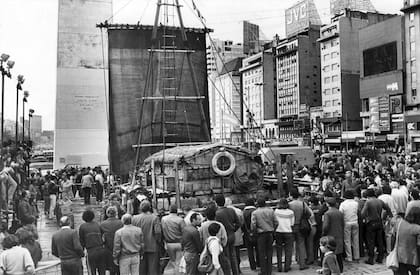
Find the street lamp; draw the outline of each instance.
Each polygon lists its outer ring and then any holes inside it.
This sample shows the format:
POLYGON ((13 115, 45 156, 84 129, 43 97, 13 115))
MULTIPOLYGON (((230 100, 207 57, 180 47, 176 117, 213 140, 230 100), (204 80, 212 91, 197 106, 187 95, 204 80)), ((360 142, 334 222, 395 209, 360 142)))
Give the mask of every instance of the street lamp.
POLYGON ((6 76, 11 79, 11 75, 10 71, 13 67, 15 62, 10 60, 9 59, 10 55, 2 53, 0 57, 0 70, 2 78, 2 87, 1 94, 2 92, 1 99, 2 103, 1 104, 1 141, 0 148, 3 149, 4 135, 4 90, 5 76, 6 76), (3 66, 3 63, 6 63, 6 67, 3 66))
POLYGON ((18 145, 18 126, 19 128, 18 121, 18 114, 19 96, 19 91, 23 90, 22 89, 22 84, 23 84, 25 80, 23 75, 17 75, 19 76, 17 78, 18 82, 16 86, 16 112, 15 131, 15 147, 17 151, 18 145))
POLYGON ((24 94, 22 102, 22 129, 23 127, 22 132, 22 143, 24 143, 25 139, 24 134, 25 136, 25 128, 24 130, 25 124, 25 102, 27 102, 27 97, 29 97, 29 93, 28 91, 24 91, 24 94))
POLYGON ((33 116, 34 111, 35 113, 34 109, 29 109, 29 116, 28 123, 29 121, 28 130, 29 132, 28 137, 29 143, 31 140, 31 119, 33 116))

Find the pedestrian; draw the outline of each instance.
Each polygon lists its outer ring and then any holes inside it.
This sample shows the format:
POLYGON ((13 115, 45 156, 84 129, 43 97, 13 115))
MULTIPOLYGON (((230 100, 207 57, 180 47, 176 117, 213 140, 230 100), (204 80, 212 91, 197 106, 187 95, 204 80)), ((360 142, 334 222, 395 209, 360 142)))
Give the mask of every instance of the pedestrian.
POLYGON ((103 198, 104 183, 104 179, 102 170, 98 169, 95 173, 97 175, 95 175, 96 193, 96 201, 99 202, 97 203, 102 202, 103 198))
POLYGON ((368 251, 368 258, 366 264, 374 265, 375 247, 377 247, 378 256, 377 256, 376 260, 378 263, 382 263, 385 251, 383 240, 383 230, 382 215, 382 211, 385 210, 388 216, 392 216, 391 211, 387 204, 377 198, 373 189, 369 189, 365 191, 367 198, 362 210, 361 214, 366 221, 366 235, 368 251))
MULTIPOLYGON (((119 219, 121 219, 123 214, 125 214, 125 211, 121 205, 121 197, 116 193, 111 193, 108 198, 108 202, 103 208, 103 220, 105 220, 109 217, 106 214, 107 207, 114 206, 117 208, 117 216, 115 216, 119 219)), ((132 213, 128 213, 132 215, 134 214, 132 213)))
POLYGON ((162 231, 161 230, 161 225, 158 217, 152 213, 152 208, 150 202, 146 200, 141 202, 140 208, 142 212, 141 214, 133 216, 132 221, 133 225, 141 228, 143 233, 144 239, 144 249, 143 258, 140 263, 140 273, 150 275, 154 274, 158 274, 160 269, 159 256, 159 248, 161 240, 162 231))
POLYGON ((118 266, 114 264, 113 256, 114 240, 115 232, 119 229, 123 227, 122 221, 116 217, 117 213, 117 209, 115 206, 107 207, 106 213, 107 212, 108 219, 101 223, 100 227, 102 238, 104 242, 104 246, 107 252, 107 270, 109 270, 111 275, 119 275, 119 270, 118 266))
POLYGON ((148 274, 152 273, 139 273, 140 259, 143 253, 144 245, 144 237, 141 228, 132 225, 132 216, 129 214, 124 214, 121 220, 124 226, 115 232, 115 235, 113 247, 113 254, 114 264, 119 267, 119 273, 122 275, 129 275, 148 274))
POLYGON ((62 199, 67 198, 71 200, 74 197, 73 194, 72 188, 74 184, 72 180, 70 178, 65 172, 62 176, 62 181, 61 179, 62 185, 62 199))
POLYGON ((251 219, 252 213, 256 210, 255 203, 255 199, 249 197, 245 202, 245 207, 243 211, 244 219, 244 244, 247 249, 248 258, 251 270, 256 270, 257 266, 261 266, 259 264, 258 249, 257 250, 256 234, 253 233, 251 229, 251 219))
POLYGON ((275 231, 276 248, 277 260, 277 268, 278 272, 287 272, 291 269, 291 265, 293 246, 293 232, 292 227, 294 224, 294 212, 289 209, 289 204, 285 198, 281 198, 278 204, 278 208, 274 212, 276 218, 278 222, 278 226, 275 231), (284 270, 282 267, 282 257, 284 251, 285 259, 284 270))
POLYGON ((106 265, 106 257, 107 253, 104 247, 100 228, 99 224, 94 221, 95 215, 92 209, 87 209, 82 213, 82 218, 85 223, 81 224, 79 228, 79 232, 80 242, 83 248, 86 248, 87 253, 87 257, 90 271, 94 274, 99 273, 99 275, 105 275, 106 265))
POLYGON ((411 208, 416 207, 420 207, 420 199, 419 190, 415 189, 412 189, 410 193, 412 200, 408 202, 406 210, 407 215, 411 209, 411 208))
POLYGON ((216 205, 217 203, 218 208, 216 212, 216 220, 223 224, 226 230, 227 235, 228 239, 224 252, 230 263, 233 275, 238 275, 239 273, 236 255, 234 247, 235 241, 235 231, 239 229, 240 225, 239 219, 234 210, 225 206, 225 198, 222 194, 215 196, 216 205))
POLYGON ((322 263, 322 269, 317 270, 319 274, 328 275, 340 275, 341 273, 335 252, 336 246, 336 242, 333 236, 325 236, 320 239, 320 249, 321 251, 324 255, 322 263))
POLYGON ((171 205, 169 215, 163 217, 161 221, 163 237, 165 242, 167 252, 169 257, 169 261, 165 269, 170 269, 171 266, 173 270, 173 274, 179 274, 179 266, 182 256, 182 246, 181 244, 183 231, 186 225, 184 219, 178 216, 178 210, 177 205, 171 205))
MULTIPOLYGON (((225 228, 223 224, 215 220, 217 208, 216 204, 211 204, 206 208, 205 213, 206 217, 206 221, 202 223, 199 229, 200 235, 204 247, 206 244, 206 240, 210 237, 209 228, 210 225, 215 223, 219 225, 219 230, 216 235, 221 244, 224 250, 227 244, 227 234, 225 228)), ((230 262, 227 257, 222 251, 219 257, 219 261, 224 274, 227 275, 231 274, 232 270, 231 269, 230 262)))
MULTIPOLYGON (((359 217, 358 203, 354 199, 354 195, 353 190, 346 190, 344 193, 344 200, 339 207, 339 211, 343 214, 344 218, 344 242, 346 259, 349 263, 353 260, 357 262, 360 260, 359 251, 359 236, 358 215, 359 217)), ((339 241, 339 239, 336 240, 339 241)))
POLYGON ((397 214, 404 216, 406 211, 406 209, 408 202, 408 193, 402 188, 401 187, 397 181, 393 181, 389 184, 392 189, 391 193, 391 197, 393 198, 397 214))
POLYGON ((4 250, 0 255, 0 268, 1 274, 12 274, 10 275, 19 274, 31 275, 35 274, 35 270, 34 263, 31 256, 29 250, 19 245, 19 239, 14 235, 9 235, 4 238, 2 245, 4 250))
POLYGON ((257 234, 257 244, 259 256, 260 257, 261 273, 263 275, 270 275, 272 272, 272 265, 273 243, 273 234, 278 226, 278 222, 276 218, 272 209, 266 206, 265 198, 259 198, 257 201, 257 209, 252 213, 251 220, 251 230, 257 234))
POLYGON ((52 239, 52 247, 51 251, 54 256, 60 258, 61 264, 61 269, 62 275, 83 275, 83 267, 81 259, 84 255, 83 249, 80 243, 78 234, 76 230, 70 228, 70 220, 67 216, 63 216, 60 220, 60 230, 53 234, 52 239))
POLYGON ((40 245, 38 241, 35 240, 32 233, 24 229, 16 231, 16 235, 19 240, 19 244, 30 252, 35 267, 37 267, 39 261, 41 260, 42 256, 42 250, 40 245))
POLYGON ((49 192, 49 188, 50 182, 46 180, 42 187, 42 193, 44 204, 44 213, 48 218, 49 216, 50 203, 49 192))
POLYGON ((315 196, 313 196, 309 198, 309 206, 311 209, 313 213, 314 221, 315 233, 313 237, 313 258, 314 262, 318 260, 320 255, 319 254, 319 242, 322 235, 322 216, 323 214, 321 210, 321 206, 319 202, 319 198, 315 196))
POLYGON ((197 229, 201 223, 201 219, 198 213, 193 213, 190 218, 190 224, 185 227, 183 232, 181 244, 182 244, 182 248, 184 252, 184 256, 186 264, 186 275, 197 275, 198 273, 197 267, 199 262, 199 255, 201 252, 203 247, 199 232, 197 229))
POLYGON ((18 218, 22 224, 29 219, 31 219, 32 218, 35 222, 35 216, 34 214, 32 205, 29 203, 30 195, 29 191, 24 190, 21 195, 21 199, 19 200, 18 209, 18 218))
POLYGON ((230 208, 234 210, 238 218, 240 227, 235 231, 235 239, 234 246, 237 264, 239 274, 240 273, 242 273, 240 269, 240 261, 241 263, 240 256, 240 249, 243 245, 243 232, 242 228, 244 224, 244 219, 242 210, 234 206, 232 200, 228 196, 225 200, 226 207, 230 208))
POLYGON ((306 263, 307 256, 305 244, 305 240, 306 236, 301 232, 301 223, 303 218, 308 218, 312 216, 312 212, 305 202, 299 199, 300 195, 297 189, 295 187, 290 193, 292 199, 289 203, 289 208, 294 212, 295 222, 292 228, 293 229, 295 246, 296 248, 296 254, 297 260, 299 264, 299 269, 302 270, 308 269, 308 265, 306 263))
POLYGON ((337 209, 337 203, 335 198, 327 198, 328 211, 323 215, 323 236, 333 236, 336 243, 336 247, 334 253, 335 253, 340 270, 340 272, 343 272, 343 255, 344 249, 343 251, 344 235, 344 217, 342 213, 337 209))
MULTIPOLYGON (((223 247, 220 240, 217 236, 218 232, 220 231, 221 225, 218 223, 211 223, 208 228, 209 236, 206 240, 206 246, 201 254, 200 258, 201 257, 204 257, 206 253, 204 252, 207 248, 207 253, 211 254, 212 259, 213 269, 210 273, 207 274, 212 275, 224 275, 223 271, 221 267, 221 264, 219 260, 221 256, 223 251, 223 247)), ((200 259, 201 262, 201 258, 200 259)))
POLYGON ((82 185, 81 186, 83 193, 84 201, 85 205, 89 205, 90 203, 91 190, 94 183, 94 182, 93 178, 89 172, 89 170, 85 170, 85 172, 83 176, 81 181, 82 185))
POLYGON ((420 265, 420 257, 418 253, 418 241, 420 237, 420 207, 413 207, 407 214, 405 218, 401 218, 394 227, 394 236, 396 240, 395 244, 397 251, 398 265, 398 269, 393 274, 408 274, 417 275, 419 274, 418 269, 420 265))
POLYGON ((57 198, 59 192, 59 188, 55 181, 56 180, 54 176, 50 181, 49 188, 48 186, 49 192, 50 207, 49 212, 49 219, 54 219, 55 215, 56 208, 57 198))

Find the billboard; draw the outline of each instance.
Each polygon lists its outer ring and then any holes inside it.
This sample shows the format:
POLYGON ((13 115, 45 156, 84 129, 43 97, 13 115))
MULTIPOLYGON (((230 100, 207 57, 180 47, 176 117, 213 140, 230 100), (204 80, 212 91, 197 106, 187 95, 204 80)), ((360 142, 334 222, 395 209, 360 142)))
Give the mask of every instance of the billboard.
POLYGON ((286 31, 286 35, 287 37, 295 35, 309 27, 311 25, 322 25, 321 20, 313 0, 305 0, 299 2, 290 8, 285 11, 286 31))
POLYGON ((402 103, 402 95, 392 95, 394 96, 390 96, 390 105, 391 113, 394 114, 400 114, 403 112, 402 103))
POLYGON ((378 97, 373 97, 369 98, 370 120, 369 125, 370 130, 368 130, 372 133, 378 133, 380 132, 379 127, 379 104, 378 97))
POLYGON ((251 54, 259 52, 259 25, 254 24, 249 22, 250 21, 243 21, 243 50, 244 54, 251 54))
POLYGON ((389 96, 385 95, 386 96, 382 96, 378 97, 379 120, 379 130, 382 131, 389 131, 390 129, 390 111, 389 96))
MULTIPOLYGON (((139 144, 162 144, 164 135, 166 143, 203 142, 211 141, 207 134, 210 130, 206 58, 206 34, 204 29, 192 29, 186 28, 186 34, 189 42, 186 46, 181 38, 179 29, 167 27, 158 27, 157 36, 161 41, 165 30, 165 38, 174 36, 173 41, 176 50, 169 60, 166 53, 159 50, 151 56, 153 26, 132 25, 128 28, 124 25, 110 25, 108 29, 109 51, 110 104, 109 113, 109 132, 110 154, 113 170, 116 174, 126 174, 134 169, 136 158, 136 151, 132 145, 139 144), (197 82, 193 83, 187 60, 186 53, 189 53, 197 82), (186 97, 200 96, 201 100, 175 99, 179 96, 186 97), (164 94, 173 93, 173 100, 163 101, 164 94), (167 69, 174 65, 174 75, 170 76, 167 69), (141 140, 139 140, 140 127, 142 129, 141 140), (198 91, 194 88, 196 83, 198 91)), ((142 164, 143 160, 151 154, 161 150, 163 146, 141 148, 138 164, 142 164)))

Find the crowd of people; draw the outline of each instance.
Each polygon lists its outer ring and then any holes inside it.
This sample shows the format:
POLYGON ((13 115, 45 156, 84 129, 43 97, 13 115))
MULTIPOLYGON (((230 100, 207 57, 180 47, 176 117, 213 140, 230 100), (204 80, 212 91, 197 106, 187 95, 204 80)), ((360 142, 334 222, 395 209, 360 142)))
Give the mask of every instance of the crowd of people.
MULTIPOLYGON (((418 159, 401 154, 387 158, 381 162, 361 157, 346 155, 308 167, 294 163, 295 176, 317 183, 309 188, 293 188, 287 197, 277 198, 274 202, 261 195, 254 195, 241 204, 234 205, 231 198, 216 194, 200 211, 184 205, 181 212, 176 205, 170 205, 168 214, 154 209, 146 196, 142 201, 131 195, 111 193, 100 214, 89 206, 92 187, 95 191, 98 202, 102 200, 100 187, 106 191, 108 178, 100 172, 86 169, 79 174, 61 173, 48 181, 48 193, 40 191, 44 199, 51 199, 47 214, 51 217, 51 205, 59 194, 60 214, 56 213, 61 227, 52 237, 52 254, 60 259, 62 274, 83 274, 82 258, 86 256, 89 268, 93 273, 103 275, 107 269, 111 274, 163 274, 165 270, 175 274, 241 274, 243 255, 247 256, 250 269, 265 275, 272 273, 273 266, 280 272, 288 272, 292 269, 293 255, 299 270, 306 270, 312 265, 319 265, 321 274, 341 274, 348 263, 382 264, 393 249, 397 252, 399 265, 394 274, 418 274, 420 238, 420 167, 418 159), (66 208, 77 193, 83 194, 87 207, 82 216, 84 222, 76 230, 71 211, 66 208), (273 253, 278 260, 273 263, 273 253), (74 183, 78 182, 80 177, 80 188, 74 183), (57 189, 50 189, 55 184, 57 189)), ((38 178, 34 174, 20 201, 18 215, 21 227, 13 234, 7 234, 3 227, 3 251, 0 257, 0 268, 10 275, 10 269, 15 267, 9 259, 18 255, 29 273, 40 259, 36 230, 36 201, 40 196, 29 188, 32 183, 36 189, 45 190, 45 185, 36 185, 38 178)))

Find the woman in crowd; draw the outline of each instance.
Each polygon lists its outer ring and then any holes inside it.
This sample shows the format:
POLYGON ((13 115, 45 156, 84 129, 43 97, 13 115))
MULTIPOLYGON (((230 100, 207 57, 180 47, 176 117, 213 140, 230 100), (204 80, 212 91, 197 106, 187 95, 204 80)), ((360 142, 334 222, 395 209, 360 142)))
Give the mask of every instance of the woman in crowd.
POLYGON ((281 198, 278 205, 278 209, 275 210, 274 214, 278 221, 278 226, 276 230, 275 235, 277 254, 277 268, 279 272, 287 272, 291 269, 291 265, 293 246, 293 240, 294 240, 292 228, 294 224, 295 220, 294 212, 289 208, 289 204, 285 198, 281 198), (282 260, 283 250, 285 255, 285 265, 283 270, 282 268, 282 260))
POLYGON ((35 274, 35 267, 30 252, 25 248, 20 246, 18 238, 14 235, 9 235, 4 238, 2 243, 4 251, 0 255, 0 274, 20 274, 31 275, 35 274))
POLYGON ((62 198, 65 199, 63 198, 73 199, 73 192, 72 187, 74 183, 72 181, 68 176, 66 173, 63 173, 61 181, 62 187, 62 198))

